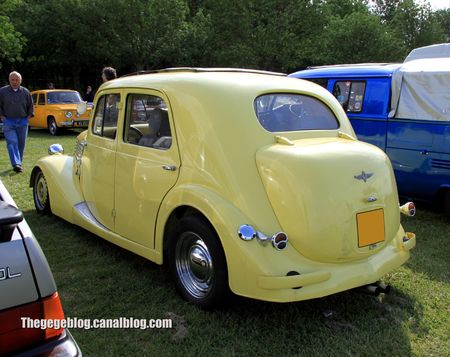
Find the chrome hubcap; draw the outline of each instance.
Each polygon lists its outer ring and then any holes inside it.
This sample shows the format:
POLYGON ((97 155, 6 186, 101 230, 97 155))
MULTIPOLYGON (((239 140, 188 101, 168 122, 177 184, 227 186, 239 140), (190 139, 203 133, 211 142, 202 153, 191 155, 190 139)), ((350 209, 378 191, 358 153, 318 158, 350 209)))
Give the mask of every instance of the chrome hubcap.
POLYGON ((184 232, 177 241, 175 251, 175 261, 177 273, 182 284, 187 291, 195 298, 202 298, 208 295, 212 287, 213 279, 214 275, 212 258, 206 245, 199 235, 193 232, 184 232))
POLYGON ((36 186, 35 190, 36 202, 39 206, 42 210, 45 206, 47 202, 48 192, 48 190, 45 178, 43 174, 39 172, 39 175, 36 181, 36 186))

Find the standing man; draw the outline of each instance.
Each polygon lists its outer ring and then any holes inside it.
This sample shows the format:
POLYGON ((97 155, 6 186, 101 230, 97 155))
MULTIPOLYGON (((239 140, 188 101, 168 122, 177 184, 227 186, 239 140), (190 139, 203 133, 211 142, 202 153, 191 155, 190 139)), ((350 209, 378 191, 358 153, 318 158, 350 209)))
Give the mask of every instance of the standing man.
POLYGON ((117 73, 115 69, 111 67, 104 67, 102 71, 102 79, 103 83, 117 78, 117 73))
POLYGON ((28 129, 28 124, 29 120, 34 114, 34 109, 32 100, 29 90, 21 86, 22 78, 19 72, 14 71, 9 74, 9 81, 10 85, 0 88, 0 119, 4 124, 3 129, 6 141, 11 164, 15 172, 23 172, 22 166, 23 156, 28 129))

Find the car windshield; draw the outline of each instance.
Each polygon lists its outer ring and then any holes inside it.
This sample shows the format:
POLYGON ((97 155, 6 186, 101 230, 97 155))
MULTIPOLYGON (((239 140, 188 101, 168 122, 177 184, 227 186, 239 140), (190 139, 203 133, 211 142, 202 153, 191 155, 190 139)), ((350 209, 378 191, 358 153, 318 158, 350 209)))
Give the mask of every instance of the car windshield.
POLYGON ((324 103, 317 99, 306 95, 282 93, 278 94, 269 94, 260 96, 256 99, 254 104, 257 117, 261 125, 267 130, 271 132, 279 132, 309 130, 331 130, 339 128, 339 123, 331 110, 324 103))
POLYGON ((79 93, 75 91, 59 91, 57 92, 49 92, 47 95, 47 103, 50 104, 75 103, 77 103, 81 102, 81 97, 79 93))

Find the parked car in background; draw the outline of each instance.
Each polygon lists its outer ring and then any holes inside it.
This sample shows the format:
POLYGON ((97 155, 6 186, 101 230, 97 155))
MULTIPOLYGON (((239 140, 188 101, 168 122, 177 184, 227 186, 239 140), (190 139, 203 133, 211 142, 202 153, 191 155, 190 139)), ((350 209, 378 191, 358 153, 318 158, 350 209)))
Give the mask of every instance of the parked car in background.
MULTIPOLYGON (((415 243, 415 234, 405 232, 401 225, 397 191, 390 161, 382 150, 356 140, 351 126, 340 105, 330 93, 316 85, 277 74, 250 70, 185 68, 163 70, 153 73, 123 77, 103 84, 95 96, 95 111, 88 130, 78 136, 74 156, 58 154, 39 159, 30 177, 37 212, 52 213, 154 262, 168 265, 180 294, 188 301, 206 308, 219 305, 226 299, 229 289, 236 294, 257 299, 280 302, 296 301, 314 298, 377 282, 383 275, 406 262, 415 243)), ((410 214, 414 209, 412 202, 404 212, 410 214)))
POLYGON ((412 52, 403 64, 368 64, 342 65, 318 67, 293 73, 291 77, 306 79, 321 85, 329 90, 340 102, 347 114, 359 139, 376 145, 387 153, 392 162, 400 195, 410 199, 435 202, 445 209, 446 214, 450 219, 450 44, 446 44, 418 49, 412 52))
POLYGON ((34 109, 35 113, 34 117, 30 119, 29 125, 32 127, 43 128, 47 128, 51 135, 56 135, 62 130, 66 128, 85 128, 88 126, 91 109, 88 105, 89 110, 83 114, 77 113, 77 104, 83 100, 78 92, 73 90, 57 89, 51 90, 40 90, 31 92, 34 105, 34 109))
POLYGON ((52 274, 45 257, 39 245, 26 222, 2 182, 0 180, 0 356, 81 356, 81 352, 68 330, 61 328, 24 328, 24 319, 35 320, 64 319, 64 314, 61 303, 52 274))

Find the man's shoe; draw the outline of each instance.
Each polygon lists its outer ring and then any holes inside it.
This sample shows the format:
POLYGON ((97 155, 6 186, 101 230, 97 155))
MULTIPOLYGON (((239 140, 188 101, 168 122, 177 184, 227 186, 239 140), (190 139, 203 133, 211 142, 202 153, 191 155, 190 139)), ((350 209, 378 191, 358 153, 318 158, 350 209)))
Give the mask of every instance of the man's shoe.
POLYGON ((13 168, 14 171, 18 173, 22 172, 23 170, 22 166, 20 165, 15 165, 13 168))

